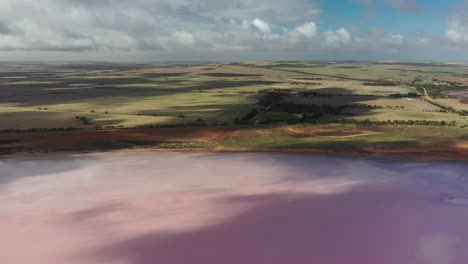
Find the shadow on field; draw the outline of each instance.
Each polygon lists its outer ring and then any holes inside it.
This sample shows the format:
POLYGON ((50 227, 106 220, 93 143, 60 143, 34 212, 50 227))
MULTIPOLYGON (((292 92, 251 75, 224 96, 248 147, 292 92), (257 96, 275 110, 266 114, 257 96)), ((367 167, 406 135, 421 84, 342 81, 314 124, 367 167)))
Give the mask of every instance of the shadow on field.
MULTIPOLYGON (((209 90, 213 89, 232 88, 240 88, 249 86, 253 86, 272 85, 282 83, 282 82, 273 81, 253 80, 214 80, 212 81, 207 81, 202 83, 198 85, 190 86, 189 86, 184 89, 195 90, 209 90)), ((180 88, 183 89, 185 88, 180 88)))
MULTIPOLYGON (((245 115, 253 106, 249 102, 254 100, 250 98, 246 103, 242 104, 211 104, 195 105, 177 106, 167 107, 163 109, 147 110, 138 111, 138 115, 157 116, 173 116, 175 117, 181 115, 185 118, 179 118, 173 120, 174 123, 186 123, 188 119, 183 119, 186 118, 195 118, 200 116, 207 118, 217 118, 221 120, 226 120, 226 114, 235 115, 231 118, 239 117, 245 115)), ((227 120, 228 122, 233 121, 231 120, 227 120)))
POLYGON ((64 79, 59 78, 50 80, 57 83, 46 84, 38 83, 35 84, 33 79, 29 85, 9 83, 0 84, 0 103, 11 104, 15 104, 21 106, 30 106, 94 102, 92 101, 99 100, 125 98, 129 100, 139 100, 151 96, 167 95, 216 89, 239 88, 251 86, 266 86, 281 83, 274 81, 250 80, 212 80, 193 83, 195 84, 185 84, 183 80, 176 79, 172 80, 163 80, 153 81, 149 79, 141 78, 122 78, 82 79, 78 78, 64 79), (158 86, 153 86, 150 84, 158 84, 158 86), (117 85, 130 85, 121 87, 117 85))
MULTIPOLYGON (((420 207, 423 197, 403 192, 392 192, 388 190, 369 190, 359 187, 346 192, 324 195, 292 195, 288 194, 240 196, 227 199, 225 203, 247 202, 251 205, 249 209, 226 221, 193 231, 166 233, 149 233, 124 241, 119 241, 80 257, 96 262, 113 262, 135 264, 151 264, 155 263, 174 264, 237 264, 241 263, 276 264, 292 263, 297 264, 324 263, 332 264, 355 263, 405 264, 414 263, 429 263, 425 257, 423 235, 432 236, 427 230, 445 230, 450 228, 442 225, 437 221, 446 216, 434 212, 426 207, 420 207)), ((455 262, 448 262, 442 258, 440 263, 464 263, 460 258, 460 248, 441 248, 447 251, 441 256, 449 256, 455 262)), ((95 214, 99 218, 99 209, 95 214)), ((448 219, 449 223, 457 221, 448 219)))
POLYGON ((281 101, 272 105, 269 109, 270 111, 279 112, 285 112, 293 114, 304 114, 321 113, 320 119, 358 118, 361 116, 368 116, 374 110, 382 107, 370 102, 379 98, 380 97, 376 96, 354 94, 351 90, 343 88, 321 88, 303 91, 299 94, 289 94, 280 100, 281 101))
POLYGON ((274 70, 278 70, 304 75, 323 77, 327 77, 339 79, 344 80, 367 81, 374 81, 374 79, 361 78, 357 78, 351 77, 352 75, 348 75, 338 74, 334 75, 332 74, 328 74, 318 71, 319 72, 306 71, 316 68, 320 69, 331 65, 326 63, 312 64, 290 64, 280 64, 263 66, 259 65, 253 67, 270 69, 274 70))
POLYGON ((183 76, 189 73, 190 72, 175 72, 171 73, 145 73, 143 76, 147 78, 161 78, 174 77, 178 77, 183 76))
MULTIPOLYGON (((95 121, 97 119, 107 117, 106 113, 85 113, 86 117, 89 118, 91 123, 87 124, 83 124, 83 121, 77 119, 73 113, 61 112, 56 112, 52 109, 47 110, 35 111, 10 112, 0 113, 0 120, 6 120, 2 123, 0 123, 0 130, 13 129, 40 129, 63 128, 94 128, 96 125, 101 126, 117 126, 126 120, 117 118, 95 121)), ((77 116, 83 115, 82 113, 78 113, 77 116)), ((85 111, 88 109, 82 109, 85 111)))
MULTIPOLYGON (((362 95, 358 95, 354 94, 354 91, 346 88, 336 87, 324 87, 326 88, 311 89, 310 92, 315 92, 322 95, 340 95, 353 96, 353 95, 360 96, 364 96, 362 95)), ((377 98, 377 96, 367 96, 370 98, 377 98)))
POLYGON ((212 77, 260 77, 263 75, 257 74, 251 74, 233 73, 206 73, 201 75, 212 77))

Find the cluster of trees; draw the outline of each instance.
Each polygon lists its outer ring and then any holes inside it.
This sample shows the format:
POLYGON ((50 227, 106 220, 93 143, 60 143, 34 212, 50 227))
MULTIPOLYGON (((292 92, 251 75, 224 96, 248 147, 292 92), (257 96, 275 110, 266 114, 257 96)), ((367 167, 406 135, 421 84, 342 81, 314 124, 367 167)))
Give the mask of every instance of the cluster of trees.
POLYGON ((422 81, 424 80, 419 79, 415 79, 411 85, 415 87, 422 93, 425 91, 421 88, 425 88, 431 97, 438 98, 447 96, 442 93, 445 91, 454 90, 458 90, 464 88, 461 84, 453 82, 443 82, 448 84, 450 85, 438 85, 439 80, 435 79, 433 79, 431 83, 427 82, 422 81))
POLYGON ((77 116, 74 118, 81 121, 83 125, 89 125, 93 124, 91 119, 90 119, 85 116, 77 116))
POLYGON ((349 108, 366 108, 377 109, 381 109, 385 108, 383 106, 375 105, 376 104, 372 105, 366 104, 357 103, 355 104, 347 104, 346 106, 349 108))
POLYGON ((331 120, 312 119, 306 121, 314 124, 352 124, 370 126, 396 125, 420 126, 455 126, 458 124, 454 121, 450 122, 442 121, 418 120, 393 120, 381 121, 366 119, 339 119, 331 120))
POLYGON ((363 84, 366 86, 396 86, 399 84, 394 82, 386 80, 376 80, 378 81, 366 82, 363 84))
POLYGON ((95 126, 94 129, 97 130, 108 130, 118 129, 122 129, 126 128, 122 125, 117 125, 119 126, 95 126))
POLYGON ((293 85, 321 85, 321 83, 313 82, 306 82, 294 81, 290 83, 293 85))
POLYGON ((191 127, 212 126, 227 126, 230 124, 226 122, 214 122, 210 124, 208 124, 204 122, 188 122, 190 123, 186 123, 166 124, 147 124, 126 128, 125 129, 140 129, 161 128, 167 128, 186 127, 191 127))
POLYGON ((306 104, 284 103, 280 103, 272 106, 270 110, 279 112, 283 112, 299 114, 304 113, 320 113, 323 115, 349 115, 345 111, 345 109, 350 108, 357 108, 378 109, 383 108, 382 106, 363 104, 351 104, 337 105, 339 106, 334 105, 324 104, 320 105, 316 104, 306 104))
POLYGON ((420 97, 420 95, 416 93, 412 92, 410 92, 406 94, 399 93, 391 94, 390 97, 399 98, 416 98, 420 97))
POLYGON ((429 103, 442 109, 441 112, 449 112, 463 116, 467 116, 468 115, 468 111, 464 110, 460 110, 460 111, 453 108, 449 106, 444 105, 433 101, 431 100, 425 100, 429 103))
MULTIPOLYGON (((407 107, 403 106, 386 106, 387 109, 404 109, 407 107)), ((383 108, 382 106, 381 108, 383 108)))
POLYGON ((305 113, 319 113, 333 115, 340 115, 346 107, 350 106, 348 105, 333 106, 326 104, 321 105, 311 104, 305 104, 285 103, 280 103, 272 106, 271 109, 272 111, 292 113, 298 114, 305 113))
POLYGON ((252 119, 259 114, 257 113, 259 113, 257 109, 252 109, 252 110, 242 117, 240 118, 235 118, 233 122, 234 124, 239 125, 245 125, 249 124, 251 119, 252 119))
POLYGON ((260 106, 264 107, 268 107, 280 101, 288 95, 291 91, 292 90, 276 89, 268 89, 264 90, 261 90, 257 93, 261 95, 261 97, 257 103, 260 106))
POLYGON ((0 133, 20 133, 39 132, 52 132, 71 131, 77 131, 82 130, 82 128, 70 127, 66 128, 41 128, 21 129, 8 129, 0 130, 0 133))
POLYGON ((311 80, 315 81, 320 80, 324 80, 324 78, 319 77, 309 78, 311 77, 307 78, 300 78, 306 80, 311 80))

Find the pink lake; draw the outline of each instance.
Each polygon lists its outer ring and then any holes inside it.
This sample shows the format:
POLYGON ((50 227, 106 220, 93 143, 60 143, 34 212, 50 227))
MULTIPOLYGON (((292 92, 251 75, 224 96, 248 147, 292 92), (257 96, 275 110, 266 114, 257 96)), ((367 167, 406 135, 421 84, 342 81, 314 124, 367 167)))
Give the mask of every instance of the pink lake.
POLYGON ((0 160, 0 264, 238 264, 243 263, 272 264, 468 264, 468 163, 418 163, 387 161, 381 159, 347 158, 324 156, 273 154, 208 154, 121 152, 118 153, 57 156, 0 160))

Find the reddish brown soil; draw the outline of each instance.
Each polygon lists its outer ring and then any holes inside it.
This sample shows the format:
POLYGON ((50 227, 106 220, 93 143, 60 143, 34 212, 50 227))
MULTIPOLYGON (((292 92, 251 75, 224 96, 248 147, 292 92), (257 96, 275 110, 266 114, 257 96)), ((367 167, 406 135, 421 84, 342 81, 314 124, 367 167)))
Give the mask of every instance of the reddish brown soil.
POLYGON ((195 128, 168 128, 146 129, 105 130, 99 131, 77 131, 55 132, 39 132, 17 133, 6 133, 0 134, 0 155, 21 152, 24 150, 28 152, 53 152, 67 150, 80 149, 80 147, 95 142, 106 142, 116 144, 123 142, 131 142, 137 145, 156 145, 161 143, 165 143, 187 141, 194 141, 211 143, 215 143, 236 133, 239 128, 229 127, 205 127, 195 128))
MULTIPOLYGON (((168 143, 198 142, 215 143, 238 136, 240 129, 236 127, 191 127, 187 128, 171 128, 137 129, 90 131, 44 132, 12 133, 0 133, 0 157, 5 157, 31 155, 69 151, 103 151, 115 149, 122 149, 134 146, 156 147, 161 144, 168 143)), ((279 152, 325 154, 377 155, 382 155, 387 157, 406 158, 414 160, 439 160, 468 161, 468 141, 456 140, 444 147, 405 148, 399 149, 383 149, 370 146, 358 152, 340 151, 331 151, 324 149, 283 149, 255 150, 255 152, 279 152)), ((223 152, 251 152, 251 149, 226 149, 218 146, 213 150, 223 152)), ((344 131, 349 133, 338 133, 342 136, 356 136, 356 131, 344 131)), ((184 151, 183 147, 171 150, 184 151)), ((314 132, 325 133, 321 130, 314 130, 314 132)), ((309 131, 294 131, 298 132, 311 132, 309 131)))
POLYGON ((460 102, 464 104, 468 104, 468 97, 464 97, 460 102))

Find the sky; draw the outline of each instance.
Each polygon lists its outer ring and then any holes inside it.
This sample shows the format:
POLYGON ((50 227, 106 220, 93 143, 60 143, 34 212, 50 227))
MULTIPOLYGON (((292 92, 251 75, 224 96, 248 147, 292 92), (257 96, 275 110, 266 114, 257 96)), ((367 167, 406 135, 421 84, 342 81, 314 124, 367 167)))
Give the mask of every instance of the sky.
POLYGON ((265 60, 355 60, 468 62, 468 0, 158 0, 0 0, 0 60, 35 61, 63 61, 86 60, 146 62, 151 61, 240 61, 265 60))

